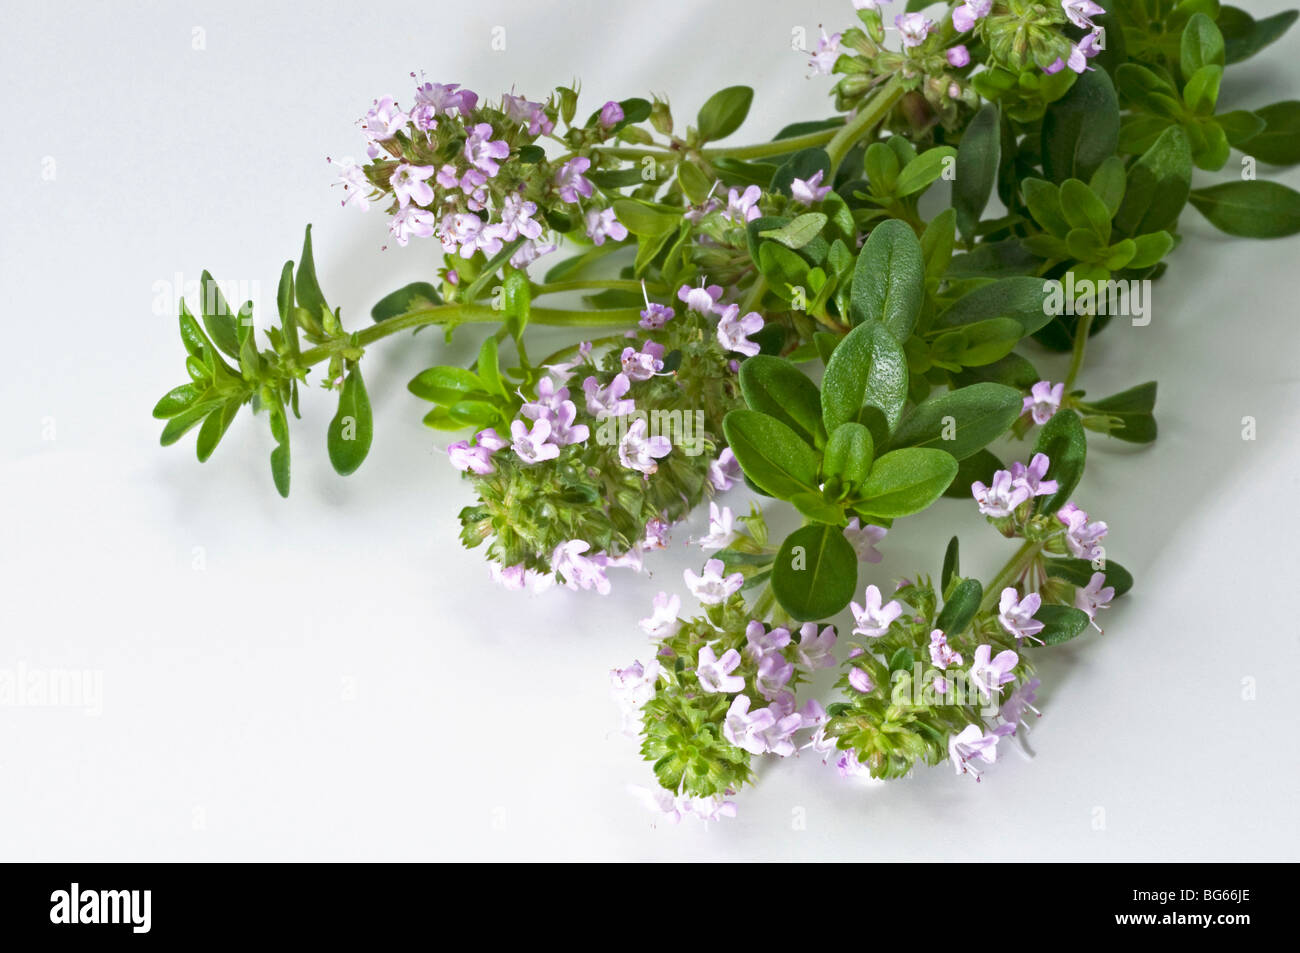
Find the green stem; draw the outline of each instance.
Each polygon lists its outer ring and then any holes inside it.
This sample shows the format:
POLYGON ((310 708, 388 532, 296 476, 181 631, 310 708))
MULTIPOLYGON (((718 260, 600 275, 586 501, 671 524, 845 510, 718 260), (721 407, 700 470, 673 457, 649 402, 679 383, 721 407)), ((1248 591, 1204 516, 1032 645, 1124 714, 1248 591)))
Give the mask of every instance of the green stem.
POLYGON ((1040 553, 1043 545, 1042 541, 1031 541, 1027 540, 1023 544, 993 579, 985 590, 979 611, 986 611, 998 603, 1002 590, 1020 577, 1024 570, 1040 553))
POLYGON ((1076 325, 1071 362, 1066 376, 1064 389, 1066 393, 1070 392, 1082 367, 1085 355, 1087 343, 1093 320, 1093 315, 1090 313, 1081 315, 1076 325))
MULTIPOLYGON (((576 342, 560 349, 546 356, 540 361, 538 366, 546 366, 558 363, 572 354, 577 353, 583 342, 576 342)), ((623 334, 616 334, 593 339, 591 343, 594 350, 607 345, 623 342, 627 340, 623 334)))
POLYGON ((862 106, 857 114, 835 133, 826 146, 826 150, 831 160, 831 179, 844 158, 855 143, 883 120, 902 96, 904 91, 900 77, 894 76, 884 85, 862 106))
POLYGON ((830 141, 842 126, 797 136, 779 139, 771 142, 735 147, 706 148, 699 151, 706 158, 719 158, 752 159, 784 154, 807 148, 811 148, 823 145, 830 141))
MULTIPOLYGON (((487 305, 464 303, 454 303, 407 312, 366 328, 355 335, 355 346, 364 347, 400 331, 428 325, 441 324, 489 323, 502 321, 502 312, 487 305)), ((639 309, 570 310, 532 307, 529 316, 529 323, 550 326, 589 327, 632 326, 640 319, 639 309)), ((350 336, 302 352, 298 362, 300 366, 307 367, 328 359, 340 350, 354 346, 350 336)))
MULTIPOLYGON (((614 279, 591 279, 589 280, 577 280, 559 281, 534 285, 532 292, 534 296, 573 291, 609 289, 636 292, 642 291, 641 281, 614 279)), ((646 282, 647 291, 663 294, 665 290, 661 285, 651 282, 646 282)))

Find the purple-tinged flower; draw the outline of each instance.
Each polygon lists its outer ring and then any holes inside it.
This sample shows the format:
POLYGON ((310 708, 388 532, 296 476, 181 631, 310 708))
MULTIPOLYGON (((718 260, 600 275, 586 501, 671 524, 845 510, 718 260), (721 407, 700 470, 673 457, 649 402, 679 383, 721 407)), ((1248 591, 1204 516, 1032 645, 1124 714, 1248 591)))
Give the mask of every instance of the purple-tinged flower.
POLYGON ((1093 624, 1100 632, 1100 627, 1096 626, 1095 619, 1096 612, 1100 609, 1108 608, 1115 595, 1115 589, 1110 586, 1104 586, 1105 580, 1105 574, 1101 572, 1095 572, 1091 577, 1088 586, 1076 589, 1075 596, 1075 607, 1086 613, 1093 624))
POLYGON ((931 640, 929 648, 932 663, 941 670, 946 670, 949 665, 962 665, 964 661, 962 654, 955 651, 949 646, 945 633, 940 629, 935 628, 931 633, 931 640))
POLYGON ((629 667, 610 670, 611 691, 622 712, 622 731, 631 734, 639 733, 642 723, 641 708, 654 697, 656 684, 662 669, 658 660, 652 660, 644 665, 635 660, 629 667))
POLYGON ((506 230, 505 239, 510 242, 520 235, 530 240, 540 237, 543 229, 542 224, 532 218, 537 212, 537 203, 525 200, 517 194, 512 193, 506 196, 501 204, 499 215, 503 226, 506 230))
POLYGON ((740 309, 738 304, 730 304, 721 313, 717 329, 717 338, 723 349, 749 356, 757 355, 760 351, 760 345, 748 339, 748 335, 754 334, 762 330, 765 322, 757 312, 750 312, 742 317, 738 316, 740 309))
POLYGON ((641 545, 644 550, 659 550, 666 549, 670 540, 669 533, 671 525, 662 520, 652 519, 647 522, 645 529, 645 536, 641 545))
POLYGON ((474 254, 480 233, 483 229, 483 220, 476 215, 468 213, 447 214, 438 225, 439 236, 444 250, 448 255, 459 250, 464 258, 469 258, 474 254))
POLYGON ((818 669, 835 667, 833 649, 837 639, 834 626, 826 626, 819 631, 817 623, 809 622, 801 626, 799 644, 794 648, 796 661, 804 668, 811 672, 818 669))
POLYGON ((706 562, 702 573, 698 575, 688 569, 684 571, 684 579, 688 589, 702 604, 720 604, 740 589, 744 581, 743 575, 738 572, 726 576, 723 561, 716 559, 711 559, 706 562))
POLYGON ((716 502, 710 502, 710 511, 709 534, 699 540, 700 547, 706 551, 722 549, 730 543, 735 535, 734 522, 735 518, 732 510, 727 505, 720 508, 716 502))
POLYGON ((1037 690, 1041 683, 1040 679, 1033 678, 1018 685, 1001 705, 999 712, 1000 717, 1006 722, 1012 726, 1012 733, 1021 721, 1026 710, 1031 711, 1035 714, 1041 716, 1041 712, 1033 706, 1037 698, 1037 690))
POLYGON ((727 208, 721 213, 723 217, 737 225, 741 225, 759 217, 761 212, 757 204, 761 197, 763 191, 756 185, 750 185, 742 193, 733 188, 729 190, 727 208))
POLYGON ((554 124, 545 111, 543 104, 532 102, 521 96, 505 94, 502 101, 502 111, 513 121, 527 124, 529 135, 549 134, 554 129, 554 124))
POLYGON ((1091 0, 1061 0, 1061 5, 1069 21, 1077 27, 1090 30, 1097 29, 1090 17, 1102 15, 1106 12, 1101 6, 1091 0))
POLYGON ((602 106, 599 116, 599 125, 603 128, 607 129, 611 128, 624 120, 625 116, 624 111, 621 106, 617 101, 608 101, 602 106))
POLYGON ((552 431, 551 437, 552 441, 560 446, 565 446, 583 443, 590 437, 590 428, 585 424, 575 424, 577 410, 574 402, 570 400, 564 400, 558 406, 551 421, 552 431))
MULTIPOLYGON (((721 200, 710 195, 701 205, 690 205, 683 214, 683 218, 692 223, 697 223, 710 213, 722 208, 721 200)), ((715 181, 714 188, 719 184, 715 181)))
POLYGON ((1027 638, 1043 644, 1041 640, 1034 637, 1045 628, 1044 624, 1033 617, 1042 604, 1041 596, 1037 593, 1031 593, 1021 599, 1015 587, 1003 588, 1000 598, 998 619, 1005 631, 1019 640, 1027 638))
POLYGON ((627 375, 619 373, 606 388, 601 388, 596 377, 588 376, 583 383, 583 390, 586 396, 586 406, 589 413, 598 419, 621 416, 633 412, 635 408, 635 401, 623 398, 630 388, 630 381, 627 375))
POLYGON ((1036 453, 1027 466, 1017 461, 1012 463, 1010 472, 1013 486, 1021 488, 1028 493, 1029 498, 1054 494, 1058 489, 1058 482, 1054 480, 1048 481, 1043 480, 1050 466, 1049 458, 1044 453, 1036 453))
POLYGON ((621 365, 624 373, 630 381, 640 381, 647 380, 663 371, 664 346, 653 341, 646 341, 641 350, 630 347, 625 348, 620 356, 621 365))
POLYGON ((810 205, 820 202, 831 190, 831 185, 821 186, 825 170, 818 169, 808 180, 794 178, 790 187, 793 201, 805 205, 810 205))
POLYGON ((401 162, 390 177, 390 183, 401 207, 412 203, 418 206, 427 206, 434 200, 434 192, 427 180, 435 174, 435 167, 431 165, 413 165, 401 162))
POLYGON ((969 771, 978 781, 981 773, 969 764, 970 760, 977 757, 988 764, 996 763, 998 735, 994 733, 985 733, 980 725, 971 724, 957 734, 951 736, 949 740, 949 757, 958 775, 969 771))
POLYGON ((653 613, 639 622, 640 627, 653 639, 666 639, 675 634, 681 626, 679 615, 682 600, 676 594, 670 595, 662 591, 653 599, 653 613))
POLYGON ((647 423, 644 417, 636 419, 624 435, 619 444, 618 453, 621 464, 626 468, 637 470, 648 475, 657 472, 658 465, 655 461, 668 455, 672 448, 669 439, 661 435, 651 437, 647 436, 647 423))
POLYGON ((427 82, 417 87, 415 95, 416 105, 413 114, 420 112, 425 113, 417 124, 423 129, 431 127, 433 117, 445 115, 454 108, 463 117, 476 108, 478 100, 477 94, 456 84, 443 84, 427 82))
POLYGON ((863 694, 868 694, 874 690, 874 686, 867 671, 857 666, 851 666, 848 675, 848 683, 855 690, 863 694))
POLYGON ((887 534, 887 530, 883 527, 872 525, 861 526, 859 518, 853 517, 843 531, 846 538, 854 549, 859 560, 871 563, 879 563, 884 557, 875 547, 887 534))
POLYGON ((1057 519, 1066 526, 1065 539, 1070 551, 1075 557, 1092 561, 1099 558, 1104 554, 1099 542, 1108 534, 1108 526, 1104 521, 1088 522, 1088 514, 1070 501, 1056 513, 1057 519))
POLYGON ((439 186, 445 189, 450 189, 459 187, 460 179, 460 173, 453 164, 447 163, 440 167, 435 177, 435 180, 439 186))
POLYGON ((379 153, 374 143, 390 139, 408 123, 410 117, 399 108, 392 97, 385 97, 374 101, 374 105, 367 112, 362 120, 362 130, 371 144, 369 152, 372 158, 379 153))
POLYGON ((499 170, 499 160, 507 158, 510 151, 508 143, 503 140, 493 140, 494 130, 489 123, 480 123, 472 127, 464 148, 464 157, 472 165, 490 177, 496 176, 499 170))
POLYGON ((577 203, 580 197, 587 198, 593 194, 593 185, 583 174, 591 167, 590 159, 579 156, 564 163, 557 172, 554 180, 558 193, 564 202, 577 203))
POLYGON ((969 679, 984 697, 991 698, 1000 694, 1001 686, 1015 679, 1011 672, 1018 662, 1017 652, 1005 650, 991 657, 992 647, 988 644, 981 644, 976 649, 968 674, 969 679))
POLYGON ((913 48, 921 45, 936 26, 934 22, 920 13, 914 12, 901 14, 895 17, 895 24, 901 36, 904 48, 913 48))
POLYGON ((611 588, 602 563, 595 558, 591 558, 584 555, 590 548, 590 544, 584 540, 574 539, 557 546, 552 554, 552 567, 556 574, 563 577, 566 586, 571 589, 594 589, 601 595, 607 595, 611 588))
POLYGON ((599 246, 603 245, 607 237, 619 242, 628 237, 628 230, 617 218, 612 207, 603 210, 589 209, 584 213, 584 219, 587 236, 592 239, 594 245, 599 246))
POLYGON ((675 317, 675 313, 671 307, 659 303, 647 302, 647 307, 640 312, 639 326, 647 330, 657 330, 665 326, 667 322, 675 317))
MULTIPOLYGON (((769 653, 762 658, 758 664, 755 685, 758 693, 770 701, 778 697, 788 683, 794 672, 794 666, 778 653, 769 653)), ((803 720, 800 719, 800 728, 803 720)))
POLYGON ((837 751, 836 756, 835 766, 840 777, 846 779, 870 777, 870 767, 861 760, 856 750, 849 749, 841 751, 837 751))
POLYGON ((992 0, 966 0, 966 2, 954 9, 952 15, 952 22, 955 29, 959 32, 965 32, 971 30, 977 21, 988 15, 992 7, 992 0))
POLYGON ((1014 482, 1011 472, 1007 470, 995 471, 991 486, 987 487, 981 482, 977 481, 972 484, 972 494, 978 505, 980 513, 995 518, 1009 517, 1019 505, 1031 498, 1031 491, 1026 487, 1014 482))
POLYGON ((742 663, 741 655, 736 649, 729 649, 719 659, 710 645, 704 645, 699 649, 697 666, 695 674, 703 691, 707 693, 732 693, 744 691, 745 680, 742 676, 730 674, 742 663))
POLYGON ((408 206, 397 210, 389 224, 390 231, 399 245, 406 246, 412 237, 427 238, 434 234, 437 223, 434 213, 416 206, 408 206))
POLYGON ((850 608, 855 620, 855 626, 851 634, 874 638, 883 636, 893 622, 901 616, 903 608, 899 601, 894 600, 882 605, 882 594, 878 587, 873 584, 866 587, 863 606, 852 601, 850 608))
POLYGON ((461 440, 451 444, 446 448, 453 467, 463 472, 472 472, 478 475, 486 475, 495 472, 495 466, 491 461, 492 451, 484 446, 472 446, 466 441, 461 440))
POLYGON ((731 489, 742 478, 742 471, 730 447, 723 449, 716 460, 710 463, 708 470, 708 479, 713 488, 719 492, 724 492, 731 489))
POLYGON ((493 452, 507 448, 511 444, 499 436, 494 428, 485 428, 475 434, 475 442, 477 446, 484 447, 493 452))
POLYGON ((776 724, 776 717, 768 707, 751 712, 749 711, 751 702, 748 696, 739 693, 733 700, 724 720, 723 734, 730 743, 753 754, 760 755, 766 753, 768 748, 762 735, 776 724))
POLYGON ((543 419, 536 420, 530 433, 524 421, 517 419, 511 422, 512 449, 522 462, 529 464, 540 462, 558 457, 560 450, 559 446, 549 441, 552 427, 550 421, 543 419))
POLYGON ((946 58, 949 64, 956 68, 963 68, 970 64, 971 59, 969 51, 965 45, 957 45, 946 50, 946 58))
POLYGON ((686 794, 678 795, 679 810, 684 814, 692 814, 704 821, 718 821, 724 818, 731 818, 737 816, 737 809, 734 802, 726 799, 720 794, 695 797, 686 794))
POLYGON ((757 664, 766 656, 773 653, 779 654, 791 641, 791 635, 788 629, 781 627, 775 627, 770 630, 759 620, 751 620, 746 627, 746 642, 745 655, 757 664))
MULTIPOLYGON (((795 754, 797 749, 793 741, 793 735, 803 727, 803 716, 794 712, 786 714, 773 713, 774 722, 760 733, 766 752, 783 758, 795 754)), ((777 708, 775 704, 764 710, 777 708)))
POLYGON ((552 587, 556 581, 554 576, 550 574, 545 574, 526 568, 522 563, 508 567, 501 567, 495 563, 491 563, 489 569, 491 577, 506 588, 512 590, 521 590, 527 587, 531 587, 534 593, 539 593, 552 587))
POLYGON ((553 377, 546 375, 537 382, 537 401, 523 404, 520 412, 532 419, 554 419, 554 414, 571 395, 567 387, 559 386, 553 377))
POLYGON ((1103 30, 1098 28, 1080 40, 1075 48, 1087 58, 1090 59, 1100 54, 1104 48, 1102 45, 1103 39, 1103 30))
POLYGON ((852 0, 854 8, 859 11, 866 10, 879 10, 882 3, 889 3, 893 0, 852 0))
POLYGON ((330 163, 340 167, 338 177, 333 184, 343 186, 345 198, 341 203, 343 207, 354 205, 364 212, 369 209, 369 197, 374 190, 372 183, 368 179, 362 166, 349 158, 336 163, 331 158, 330 163))
POLYGON ((517 269, 522 269, 544 255, 554 252, 558 247, 553 243, 542 244, 536 241, 525 241, 514 253, 510 259, 510 264, 517 269))
POLYGON ((586 341, 579 344, 572 361, 553 364, 544 365, 553 377, 562 382, 566 382, 573 377, 575 368, 590 363, 593 347, 592 342, 586 341))
POLYGON ((823 28, 815 51, 811 54, 809 64, 815 75, 830 75, 840 54, 839 46, 841 34, 837 32, 828 36, 823 28))
POLYGON ((722 311, 718 304, 724 289, 718 285, 692 287, 688 285, 682 285, 678 291, 678 299, 685 303, 688 309, 702 315, 706 316, 722 311))

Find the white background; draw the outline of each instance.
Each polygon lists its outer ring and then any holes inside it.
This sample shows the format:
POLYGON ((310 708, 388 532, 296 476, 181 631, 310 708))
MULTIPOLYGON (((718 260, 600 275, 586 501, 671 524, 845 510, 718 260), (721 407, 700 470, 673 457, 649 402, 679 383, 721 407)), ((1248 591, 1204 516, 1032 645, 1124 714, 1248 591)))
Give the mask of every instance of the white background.
MULTIPOLYGON (((385 216, 340 209, 325 158, 362 152, 354 121, 377 95, 409 100, 413 70, 494 96, 511 87, 536 99, 576 75, 585 85, 584 112, 609 98, 666 93, 683 125, 710 91, 737 82, 756 87, 754 112, 736 141, 763 141, 787 122, 830 115, 827 88, 789 48, 792 30, 850 25, 849 2, 417 3, 6 3, 0 51, 5 149, 0 153, 3 345, 0 387, 0 669, 88 669, 103 673, 102 711, 0 707, 0 859, 612 858, 617 859, 1296 859, 1295 579, 1297 375, 1296 241, 1228 240, 1190 210, 1148 328, 1115 325, 1098 340, 1081 383, 1096 396, 1158 378, 1160 441, 1139 451, 1096 438, 1079 502, 1111 525, 1110 553, 1137 575, 1136 590, 1102 617, 1106 628, 1040 657, 1046 692, 1029 762, 1009 750, 979 785, 944 766, 880 787, 844 781, 812 756, 766 766, 728 824, 658 824, 625 789, 651 780, 632 740, 619 735, 606 673, 648 649, 636 623, 659 588, 681 591, 680 571, 701 561, 680 528, 675 549, 650 561, 651 577, 617 576, 614 598, 562 591, 535 598, 494 587, 480 555, 459 548, 456 512, 470 500, 404 383, 425 365, 467 359, 478 342, 467 332, 449 351, 434 333, 384 342, 365 361, 378 427, 369 460, 346 480, 330 470, 323 439, 333 400, 310 387, 293 430, 293 496, 283 502, 272 489, 266 419, 242 415, 208 464, 195 462, 192 437, 161 450, 151 405, 185 377, 173 310, 154 314, 155 282, 194 281, 205 267, 225 282, 258 282, 269 308, 282 261, 297 256, 304 223, 313 221, 324 292, 356 329, 379 296, 435 267, 432 243, 386 249, 385 216), (1242 441, 1242 417, 1257 418, 1258 440, 1242 441), (489 48, 493 27, 506 28, 506 50, 489 48)), ((1009 552, 968 503, 948 502, 898 525, 863 582, 936 571, 949 534, 963 535, 966 571, 988 578, 1009 552)), ((1227 103, 1258 106, 1300 93, 1299 33, 1229 75, 1227 103)), ((1296 187, 1298 172, 1261 169, 1296 187)))

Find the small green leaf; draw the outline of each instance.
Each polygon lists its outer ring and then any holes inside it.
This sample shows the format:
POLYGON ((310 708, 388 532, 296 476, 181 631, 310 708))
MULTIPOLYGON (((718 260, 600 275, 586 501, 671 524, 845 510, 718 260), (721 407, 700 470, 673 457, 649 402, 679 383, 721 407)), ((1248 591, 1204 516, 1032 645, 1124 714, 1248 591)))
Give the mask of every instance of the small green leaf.
POLYGON ((1189 80, 1199 70, 1208 65, 1218 66, 1220 70, 1225 64, 1225 44, 1224 39, 1213 19, 1204 13, 1198 12, 1191 15, 1182 32, 1180 46, 1180 66, 1183 77, 1189 80))
POLYGON ((1258 180, 1230 182, 1191 191, 1190 201, 1213 225, 1228 234, 1243 237, 1266 238, 1284 237, 1300 232, 1300 193, 1278 183, 1258 180))
POLYGON ((204 326, 214 343, 229 356, 238 359, 240 350, 234 314, 222 294, 218 285, 208 271, 203 271, 201 277, 200 285, 201 299, 200 303, 204 326))
POLYGON ((233 397, 209 413, 200 429, 196 445, 196 451, 199 462, 205 462, 209 458, 224 435, 242 405, 242 401, 233 397))
POLYGON ((742 393, 749 408, 775 418, 798 432, 806 442, 815 445, 824 438, 820 392, 814 383, 786 359, 760 354, 746 360, 740 365, 739 380, 742 393))
POLYGON ((932 330, 963 326, 994 318, 1010 318, 1022 324, 1024 336, 1033 333, 1048 323, 1052 316, 1049 306, 1051 283, 1035 277, 1020 276, 1003 279, 983 285, 963 296, 934 320, 932 330))
POLYGON ((1082 475, 1085 465, 1087 445, 1086 438, 1079 415, 1071 410, 1060 410, 1042 426, 1033 450, 1033 454, 1043 453, 1048 457, 1049 463, 1046 479, 1058 482, 1058 490, 1052 496, 1038 496, 1036 512, 1053 514, 1068 502, 1082 475))
POLYGON ((1105 70, 1093 69, 1082 73, 1065 96, 1048 106, 1042 122, 1041 146, 1044 169, 1049 179, 1059 184, 1069 178, 1088 179, 1104 160, 1115 153, 1119 138, 1120 120, 1119 104, 1113 83, 1105 70))
POLYGON ((176 417, 195 403, 200 398, 202 391, 194 384, 184 384, 172 389, 159 400, 153 409, 152 414, 156 419, 166 419, 176 417))
POLYGON ((1116 599, 1130 591, 1133 585, 1133 578, 1130 572, 1118 563, 1109 559, 1104 562, 1104 569, 1098 569, 1088 560, 1076 558, 1046 559, 1045 566, 1048 576, 1063 579, 1077 586, 1087 586, 1095 573, 1102 572, 1104 576, 1104 584, 1114 588, 1116 599))
POLYGON ((311 224, 306 226, 303 248, 298 267, 295 284, 295 289, 299 305, 310 312, 317 319, 321 313, 330 310, 321 291, 317 278, 312 245, 311 224))
POLYGON ((337 411, 328 428, 327 437, 327 446, 332 466, 341 475, 350 475, 361 465, 369 451, 373 438, 373 423, 371 407, 359 366, 353 365, 346 375, 340 393, 337 411))
POLYGON ((435 287, 427 282, 419 281, 411 283, 388 294, 373 306, 371 312, 372 320, 378 323, 413 311, 426 309, 438 306, 443 303, 441 296, 435 287))
POLYGON ((773 593, 779 604, 790 616, 799 621, 822 620, 833 616, 843 609, 853 597, 857 587, 857 558, 852 546, 845 537, 840 527, 823 524, 801 527, 785 539, 773 564, 771 583, 773 593))
POLYGON ((960 636, 969 625, 977 612, 983 596, 982 584, 976 579, 961 579, 957 584, 952 594, 945 602, 941 611, 936 619, 935 626, 950 637, 960 636))
POLYGON ((907 339, 915 326, 924 297, 925 283, 924 261, 919 240, 909 225, 897 219, 888 219, 873 229, 856 262, 849 311, 854 325, 868 320, 882 322, 900 343, 907 339))
POLYGON ((860 502, 854 509, 872 516, 894 518, 913 514, 926 508, 937 499, 952 482, 958 471, 957 461, 949 454, 940 450, 911 447, 888 452, 874 461, 868 478, 859 489, 860 502))
POLYGON ((1129 168, 1124 199, 1114 219, 1115 228, 1128 235, 1139 235, 1169 229, 1176 223, 1190 192, 1193 165, 1190 148, 1185 134, 1180 128, 1170 127, 1164 131, 1149 149, 1129 168))
POLYGON ((697 119, 697 126, 701 139, 709 142, 722 139, 736 131, 744 121, 749 111, 753 97, 753 89, 747 86, 732 86, 721 90, 710 97, 700 109, 697 119))
POLYGON ((740 409, 729 412, 724 419, 723 427, 727 442, 746 476, 768 494, 781 498, 787 498, 801 492, 818 492, 818 457, 814 450, 792 429, 777 419, 753 410, 740 409))
POLYGON ((969 242, 986 207, 996 181, 1001 161, 1001 122, 999 108, 996 103, 986 103, 969 123, 962 136, 956 160, 956 177, 953 183, 953 206, 956 210, 957 224, 963 237, 969 242))
POLYGON ((760 237, 774 240, 790 249, 802 248, 818 236, 828 220, 825 214, 818 212, 808 212, 777 228, 758 232, 760 237))
POLYGON ((871 321, 860 324, 841 340, 828 361, 822 384, 822 401, 823 419, 827 433, 833 432, 842 423, 856 420, 867 424, 880 443, 899 421, 907 397, 908 377, 907 360, 900 344, 883 325, 871 321), (862 419, 864 407, 875 409, 866 416, 879 420, 862 419))
POLYGON ((1216 23, 1223 36, 1225 44, 1225 63, 1230 65, 1247 59, 1275 41, 1285 33, 1300 14, 1295 10, 1288 10, 1257 21, 1248 13, 1238 8, 1226 5, 1221 7, 1216 23))
POLYGON ((485 385, 479 377, 471 372, 462 368, 453 366, 435 366, 420 373, 408 383, 408 390, 417 397, 443 405, 450 405, 470 393, 485 390, 485 385))
POLYGON ((1046 604, 1041 606, 1035 616, 1037 620, 1043 623, 1044 627, 1035 637, 1047 645, 1057 645, 1071 640, 1079 635, 1088 627, 1090 620, 1086 613, 1074 607, 1054 604, 1046 604))
POLYGON ((921 153, 903 168, 898 177, 894 189, 895 195, 902 197, 910 196, 927 188, 944 174, 945 170, 955 166, 957 150, 949 146, 937 146, 921 153))
POLYGON ((929 222, 921 238, 921 245, 924 263, 924 269, 928 280, 934 281, 942 277, 946 271, 951 260, 955 245, 957 214, 953 207, 945 210, 929 222))
POLYGON ((1023 399, 1020 390, 994 383, 976 383, 917 404, 900 423, 891 440, 891 447, 929 447, 942 450, 958 460, 969 457, 1009 430, 1022 411, 1023 399))
POLYGON ((834 479, 844 488, 851 492, 861 486, 867 479, 871 469, 874 455, 874 442, 867 428, 855 422, 848 422, 841 425, 829 436, 822 465, 823 473, 828 482, 834 479))
POLYGON ((504 398, 508 396, 506 388, 500 373, 498 346, 495 336, 490 336, 484 340, 479 352, 475 367, 479 378, 488 392, 504 398))
POLYGON ((950 540, 946 548, 941 575, 941 592, 947 592, 950 582, 960 574, 959 540, 955 534, 950 540))

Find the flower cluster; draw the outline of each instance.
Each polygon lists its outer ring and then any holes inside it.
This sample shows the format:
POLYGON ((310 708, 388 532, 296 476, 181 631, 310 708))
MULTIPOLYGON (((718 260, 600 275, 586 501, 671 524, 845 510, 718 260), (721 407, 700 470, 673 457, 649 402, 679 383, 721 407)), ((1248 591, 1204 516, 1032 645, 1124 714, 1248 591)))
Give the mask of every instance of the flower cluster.
MULTIPOLYGON (((731 487, 737 476, 734 459, 720 443, 721 417, 739 401, 733 361, 750 343, 728 321, 738 307, 712 300, 708 308, 681 307, 647 301, 639 332, 630 332, 622 347, 580 344, 569 360, 551 364, 511 423, 508 438, 489 428, 448 447, 451 462, 471 480, 480 503, 462 510, 463 540, 471 546, 490 539, 489 554, 496 578, 513 588, 543 588, 557 581, 569 587, 609 592, 606 570, 619 565, 639 570, 643 551, 660 547, 666 530, 709 494, 731 487)), ((693 299, 700 288, 681 287, 681 300, 693 299)))
POLYGON ((360 122, 369 163, 340 160, 338 181, 345 193, 343 204, 366 209, 372 200, 388 201, 391 234, 401 246, 416 238, 438 238, 446 255, 469 259, 479 253, 491 258, 509 247, 509 264, 519 268, 557 249, 557 234, 580 228, 595 245, 627 239, 628 232, 593 184, 591 146, 631 134, 621 104, 609 101, 585 127, 571 130, 567 140, 555 135, 557 119, 571 120, 576 92, 565 88, 543 103, 509 93, 490 103, 457 84, 425 82, 417 84, 410 109, 403 109, 392 96, 376 100, 360 122), (574 147, 574 151, 550 159, 538 142, 548 137, 574 147))

